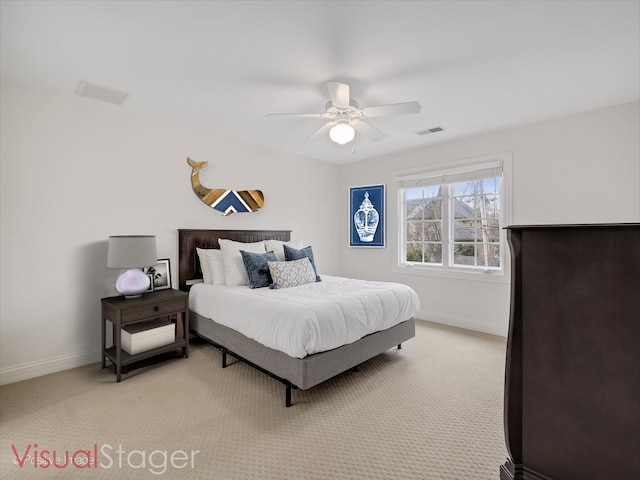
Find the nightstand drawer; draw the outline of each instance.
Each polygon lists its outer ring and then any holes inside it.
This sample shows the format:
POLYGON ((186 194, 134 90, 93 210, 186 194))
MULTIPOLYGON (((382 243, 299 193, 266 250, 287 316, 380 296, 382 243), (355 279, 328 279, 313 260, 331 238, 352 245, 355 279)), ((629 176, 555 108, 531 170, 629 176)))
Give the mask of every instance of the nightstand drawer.
POLYGON ((136 306, 128 308, 122 311, 122 323, 124 324, 132 321, 152 317, 156 317, 173 313, 177 311, 185 310, 186 307, 184 298, 178 298, 160 302, 136 306))

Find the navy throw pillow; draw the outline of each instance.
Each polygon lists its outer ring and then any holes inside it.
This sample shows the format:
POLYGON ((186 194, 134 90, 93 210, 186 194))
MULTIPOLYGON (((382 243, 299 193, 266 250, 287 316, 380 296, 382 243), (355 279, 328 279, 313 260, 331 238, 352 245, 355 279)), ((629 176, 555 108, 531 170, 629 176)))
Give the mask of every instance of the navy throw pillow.
POLYGON ((283 246, 284 251, 285 261, 298 260, 305 258, 309 258, 315 274, 316 278, 316 282, 322 281, 320 277, 317 273, 317 271, 311 246, 308 246, 302 249, 296 249, 285 244, 283 246))
POLYGON ((245 268, 249 279, 249 284, 250 288, 257 288, 266 287, 270 285, 272 281, 268 265, 268 261, 277 261, 277 258, 273 252, 268 252, 263 254, 259 253, 254 253, 240 250, 245 268))

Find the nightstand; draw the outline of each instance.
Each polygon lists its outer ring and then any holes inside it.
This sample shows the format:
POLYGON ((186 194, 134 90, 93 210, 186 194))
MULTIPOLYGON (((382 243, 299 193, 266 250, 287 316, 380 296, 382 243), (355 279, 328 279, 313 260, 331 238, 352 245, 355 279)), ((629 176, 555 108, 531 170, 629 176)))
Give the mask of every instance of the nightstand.
POLYGON ((176 290, 169 289, 146 293, 138 298, 126 298, 122 296, 107 297, 101 300, 102 309, 101 322, 102 350, 102 368, 106 368, 107 358, 114 365, 118 383, 121 381, 122 367, 181 348, 183 357, 188 358, 189 341, 189 316, 188 293, 176 290), (131 355, 122 350, 122 328, 128 325, 155 320, 167 316, 176 316, 176 329, 175 342, 170 344, 131 355), (106 327, 107 321, 111 322, 113 327, 113 344, 110 348, 106 348, 106 327))

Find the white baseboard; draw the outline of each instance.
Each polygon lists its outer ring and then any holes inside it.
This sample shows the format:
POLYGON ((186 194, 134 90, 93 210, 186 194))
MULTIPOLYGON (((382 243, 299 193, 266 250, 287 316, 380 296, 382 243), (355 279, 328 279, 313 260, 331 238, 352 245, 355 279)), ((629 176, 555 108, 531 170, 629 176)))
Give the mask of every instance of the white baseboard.
MULTIPOLYGON (((0 371, 0 386, 70 369, 101 361, 101 350, 73 355, 65 356, 43 361, 25 364, 5 369, 0 371)), ((420 311, 416 314, 416 318, 428 321, 485 333, 506 337, 507 335, 508 327, 501 327, 480 322, 474 320, 461 318, 443 314, 431 312, 420 311)))
POLYGON ((25 364, 0 370, 0 385, 4 385, 70 369, 101 361, 101 350, 96 351, 59 357, 53 359, 25 364))
POLYGON ((450 315, 432 312, 420 311, 415 315, 415 318, 447 325, 499 336, 507 337, 508 333, 508 324, 503 327, 484 323, 474 320, 456 317, 450 315))

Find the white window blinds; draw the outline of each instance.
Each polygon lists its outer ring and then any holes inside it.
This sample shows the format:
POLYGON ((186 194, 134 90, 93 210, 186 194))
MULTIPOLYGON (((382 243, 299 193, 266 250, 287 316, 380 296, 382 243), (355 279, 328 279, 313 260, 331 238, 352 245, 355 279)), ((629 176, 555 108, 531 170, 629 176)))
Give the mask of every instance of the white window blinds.
POLYGON ((483 164, 436 171, 432 171, 399 177, 396 178, 398 188, 403 189, 457 183, 468 181, 481 180, 489 178, 502 177, 503 165, 503 161, 497 161, 483 164))

